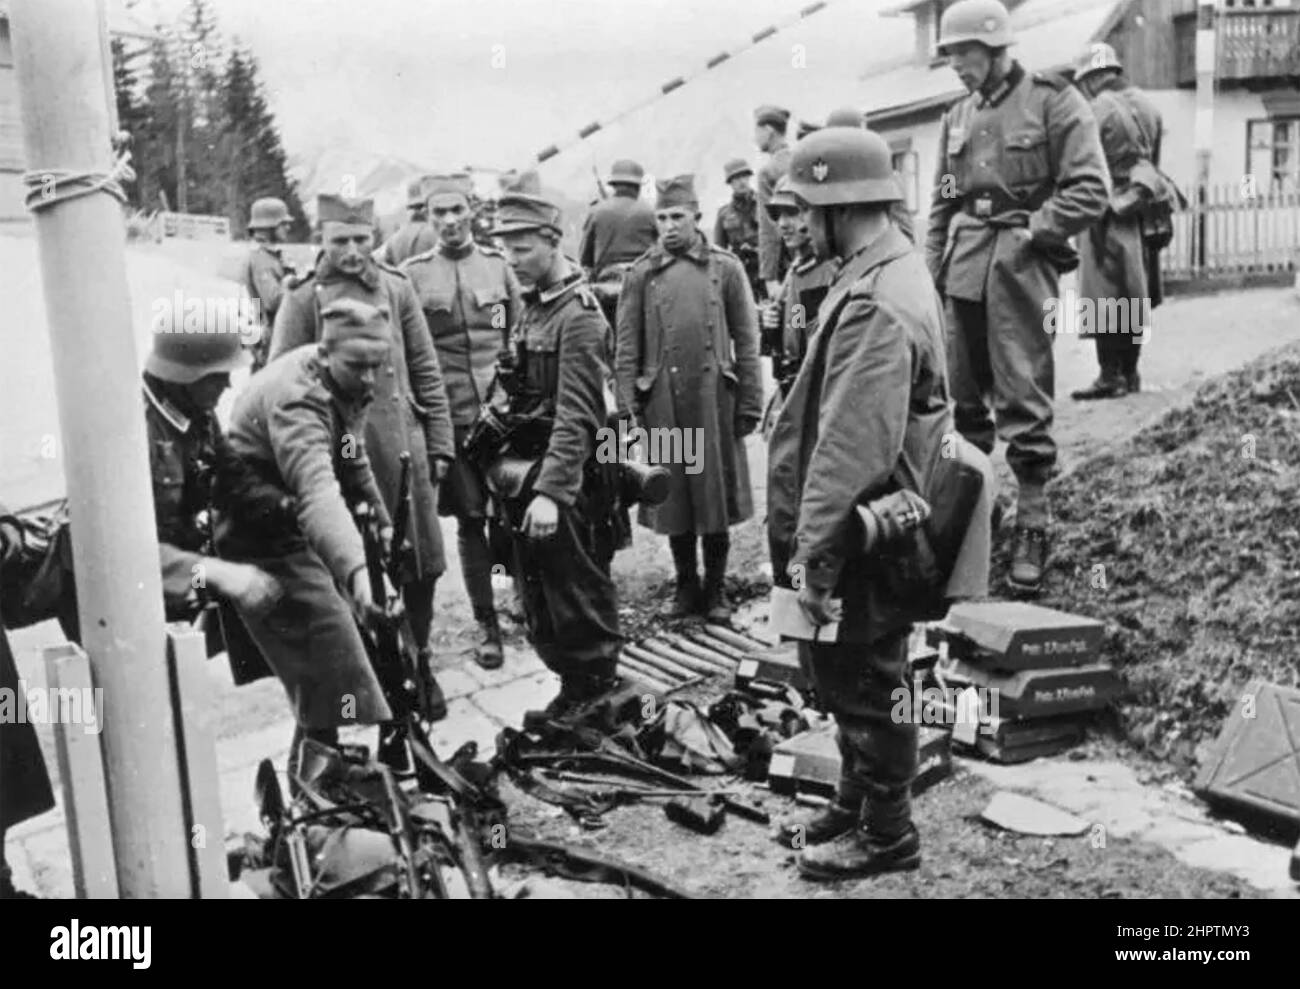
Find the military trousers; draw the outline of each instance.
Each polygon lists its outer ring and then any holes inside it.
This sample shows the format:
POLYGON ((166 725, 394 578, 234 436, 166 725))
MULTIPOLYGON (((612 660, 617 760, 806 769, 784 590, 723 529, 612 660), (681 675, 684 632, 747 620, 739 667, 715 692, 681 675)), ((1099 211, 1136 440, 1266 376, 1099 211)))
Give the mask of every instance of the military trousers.
POLYGON ((623 639, 619 626, 616 589, 609 571, 615 545, 611 527, 594 524, 582 504, 560 508, 557 531, 545 540, 532 540, 520 530, 527 501, 508 502, 511 526, 511 571, 521 592, 529 643, 548 667, 563 679, 588 676, 601 677, 613 674, 623 639))
POLYGON ((870 643, 799 643, 800 662, 811 674, 820 706, 836 720, 841 761, 841 774, 836 799, 843 807, 865 806, 871 828, 893 834, 901 833, 910 821, 910 788, 918 767, 918 731, 915 723, 896 721, 892 715, 897 705, 897 689, 906 688, 909 631, 909 626, 870 643))

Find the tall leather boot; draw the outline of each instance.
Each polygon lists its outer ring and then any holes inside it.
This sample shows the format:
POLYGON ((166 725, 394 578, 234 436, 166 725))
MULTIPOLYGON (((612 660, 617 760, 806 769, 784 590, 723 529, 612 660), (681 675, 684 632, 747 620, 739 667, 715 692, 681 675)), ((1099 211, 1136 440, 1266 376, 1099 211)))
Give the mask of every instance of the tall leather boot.
POLYGON ((666 618, 683 618, 694 614, 699 603, 700 591, 697 556, 697 540, 694 533, 688 533, 683 535, 671 536, 669 540, 676 573, 676 586, 673 599, 666 611, 666 618))
MULTIPOLYGON (((1087 387, 1071 392, 1071 398, 1082 401, 1123 397, 1128 391, 1124 376, 1119 365, 1120 360, 1115 350, 1115 341, 1108 339, 1106 335, 1096 337, 1097 356, 1100 369, 1099 376, 1087 387)), ((1121 342, 1121 346, 1129 346, 1126 336, 1121 342)))
POLYGON ((729 534, 724 532, 707 534, 703 537, 704 557, 704 581, 701 611, 710 622, 725 624, 731 620, 732 608, 726 596, 724 587, 729 551, 729 534))
POLYGON ((1013 544, 1011 568, 1007 579, 1012 591, 1020 596, 1036 596, 1039 592, 1047 560, 1048 547, 1047 532, 1049 516, 1046 493, 1041 483, 1021 480, 1017 512, 1017 525, 1013 544))
POLYGON ((491 556, 483 519, 463 518, 458 520, 457 542, 465 585, 478 626, 473 658, 480 667, 490 670, 500 668, 504 661, 501 632, 496 612, 491 577, 491 556))
POLYGON ((1139 393, 1141 389, 1141 380, 1138 368, 1138 364, 1142 348, 1142 344, 1130 340, 1125 348, 1121 353, 1121 365, 1120 369, 1126 383, 1127 391, 1131 394, 1139 393))

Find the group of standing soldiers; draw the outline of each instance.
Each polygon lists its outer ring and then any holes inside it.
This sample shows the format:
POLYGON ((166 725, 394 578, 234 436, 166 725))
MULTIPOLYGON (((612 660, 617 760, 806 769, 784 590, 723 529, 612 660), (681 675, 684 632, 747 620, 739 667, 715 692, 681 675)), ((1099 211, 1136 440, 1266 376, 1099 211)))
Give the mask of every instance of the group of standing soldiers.
MULTIPOLYGON (((909 630, 928 614, 881 553, 865 549, 856 511, 872 505, 881 539, 906 527, 880 500, 910 492, 939 509, 952 494, 952 461, 992 481, 986 457, 1000 436, 1020 486, 1011 584, 1035 591, 1047 559, 1047 482, 1054 470, 1052 337, 1042 317, 1081 241, 1083 294, 1149 297, 1154 261, 1143 210, 1115 206, 1158 153, 1160 118, 1122 79, 1117 57, 1104 45, 1089 51, 1074 79, 1026 70, 1009 56, 1010 20, 998 0, 958 0, 942 14, 940 46, 970 93, 944 114, 935 190, 921 254, 885 142, 847 110, 787 145, 788 111, 766 105, 755 112, 756 143, 765 154, 755 195, 744 160, 725 165, 732 196, 706 239, 692 175, 659 182, 654 207, 640 201, 641 166, 618 161, 607 180, 615 192, 587 216, 577 263, 561 251, 561 211, 529 183, 504 194, 491 229, 478 229, 467 176, 428 176, 412 188, 413 221, 377 251, 371 202, 319 197, 320 251, 314 270, 298 277, 280 254, 289 214, 275 199, 254 204, 246 281, 266 323, 262 342, 248 349, 236 333, 158 334, 143 376, 168 617, 187 617, 205 600, 220 606, 228 646, 249 641, 261 658, 237 679, 275 673, 286 686, 301 736, 334 744, 340 726, 393 721, 359 630, 402 599, 426 665, 435 585, 445 566, 438 515, 456 516, 462 569, 479 630, 474 658, 488 669, 503 661, 490 572, 504 557, 522 600, 529 640, 562 684, 545 714, 556 717, 612 688, 622 638, 609 562, 621 542, 610 517, 611 474, 596 463, 597 431, 617 421, 700 436, 696 470, 674 461, 667 501, 642 508, 641 522, 667 537, 677 575, 670 613, 727 620, 728 528, 754 515, 744 440, 764 421, 760 339, 773 356, 777 390, 768 410, 767 532, 776 583, 793 589, 812 624, 839 623, 837 641, 799 643, 821 702, 837 719, 844 768, 836 801, 782 833, 802 840, 801 871, 815 880, 915 868, 921 854, 908 796, 917 761, 916 727, 892 719, 893 692, 905 683, 909 630), (536 431, 514 449, 528 469, 494 481, 467 449, 502 378, 536 431), (409 506, 410 528, 397 586, 375 601, 352 507, 368 503, 386 539, 409 506), (251 348, 254 370, 223 435, 213 410, 251 348), (397 479, 407 461, 412 481, 408 507, 397 479), (494 517, 507 546, 493 546, 487 526, 494 517)), ((965 535, 940 574, 948 600, 986 592, 991 499, 984 496, 964 521, 965 535)), ((1136 339, 1097 326, 1100 380, 1078 397, 1108 397, 1138 388, 1136 339)), ((13 541, 0 518, 0 557, 13 541)))

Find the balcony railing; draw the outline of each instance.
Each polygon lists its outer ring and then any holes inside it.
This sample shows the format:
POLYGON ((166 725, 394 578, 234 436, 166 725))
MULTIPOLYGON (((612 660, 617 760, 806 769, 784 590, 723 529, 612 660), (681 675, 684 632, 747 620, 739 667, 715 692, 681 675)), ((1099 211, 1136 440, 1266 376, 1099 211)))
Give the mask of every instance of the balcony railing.
MULTIPOLYGON (((1217 55, 1216 78, 1221 82, 1300 77, 1300 8, 1283 10, 1221 10, 1217 20, 1217 55)), ((1194 12, 1175 18, 1175 33, 1178 85, 1194 85, 1196 78, 1195 48, 1197 16, 1194 12)))

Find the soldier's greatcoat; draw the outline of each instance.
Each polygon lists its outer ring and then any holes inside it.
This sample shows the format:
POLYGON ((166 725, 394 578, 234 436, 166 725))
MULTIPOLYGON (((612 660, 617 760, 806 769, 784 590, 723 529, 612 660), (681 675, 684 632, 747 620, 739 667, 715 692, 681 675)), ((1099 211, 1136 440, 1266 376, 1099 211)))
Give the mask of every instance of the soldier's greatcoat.
POLYGON ((411 453, 412 507, 409 538, 415 550, 415 578, 424 579, 439 576, 445 569, 443 543, 437 516, 437 495, 430 468, 432 457, 454 460, 455 448, 447 397, 431 335, 410 280, 395 269, 369 261, 360 276, 347 275, 331 267, 323 254, 314 274, 287 295, 276 322, 270 360, 320 338, 320 311, 339 298, 350 298, 388 309, 394 331, 389 362, 379 377, 373 405, 367 417, 366 440, 375 474, 390 514, 395 514, 400 482, 400 454, 411 453))
POLYGON ((585 219, 578 259, 582 267, 588 271, 593 280, 601 281, 611 266, 629 264, 653 245, 658 237, 653 208, 638 197, 626 195, 616 191, 613 195, 597 203, 585 219))
POLYGON ((671 494, 661 506, 640 508, 640 522, 665 535, 719 533, 753 515, 748 464, 742 438, 737 436, 737 424, 743 417, 757 423, 763 413, 755 303, 741 264, 729 251, 710 245, 698 231, 690 248, 676 255, 657 245, 640 258, 627 273, 619 303, 615 368, 619 411, 633 411, 644 428, 688 431, 693 443, 698 436, 695 464, 665 463, 672 475, 671 494))
POLYGON ((285 595, 269 613, 258 616, 238 608, 246 629, 284 685, 300 726, 314 729, 383 722, 393 717, 370 663, 345 595, 353 576, 366 565, 363 542, 349 505, 363 500, 376 507, 384 525, 390 522, 363 441, 367 408, 336 392, 319 361, 316 345, 304 345, 272 361, 237 398, 227 438, 232 449, 260 479, 298 500, 298 527, 269 539, 264 531, 252 532, 231 519, 217 536, 223 557, 257 565, 282 583, 285 595))
MULTIPOLYGON (((1080 297, 1093 300, 1096 317, 1092 329, 1099 333, 1138 332, 1134 311, 1159 303, 1158 294, 1152 292, 1152 280, 1159 277, 1158 259, 1148 257, 1141 231, 1139 216, 1121 217, 1108 209, 1102 219, 1080 236, 1080 297), (1128 326, 1108 324, 1118 322, 1119 309, 1103 304, 1108 299, 1128 300, 1128 326)), ((1096 94, 1091 104, 1098 123, 1102 146, 1116 197, 1128 189, 1130 172, 1141 158, 1158 165, 1161 116, 1150 99, 1137 88, 1113 82, 1096 94)))

